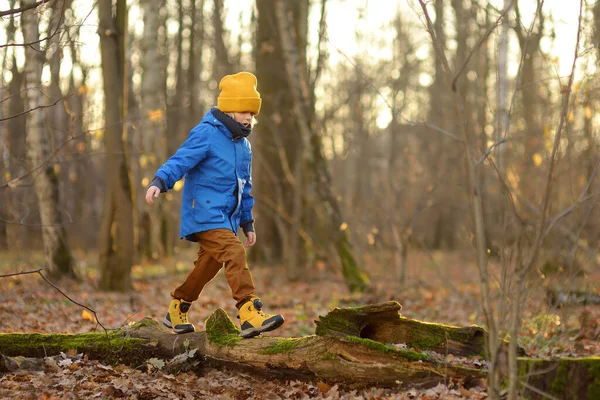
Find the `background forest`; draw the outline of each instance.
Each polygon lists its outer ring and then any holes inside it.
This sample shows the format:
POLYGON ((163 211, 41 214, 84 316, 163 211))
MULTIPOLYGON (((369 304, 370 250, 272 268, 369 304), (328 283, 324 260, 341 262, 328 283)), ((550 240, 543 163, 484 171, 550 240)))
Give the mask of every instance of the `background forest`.
MULTIPOLYGON (((516 397, 516 346, 536 355, 590 355, 599 352, 600 212, 598 205, 599 128, 598 65, 600 58, 600 1, 569 2, 536 0, 290 0, 0 0, 0 276, 38 270, 98 313, 95 317, 68 302, 34 274, 0 278, 0 331, 86 332, 93 329, 96 317, 114 327, 147 316, 161 319, 171 291, 191 267, 196 246, 178 239, 182 180, 151 209, 142 200, 155 171, 178 147, 217 99, 219 78, 244 69, 256 74, 263 105, 251 137, 257 245, 248 251, 257 283, 269 293, 268 303, 287 317, 279 336, 297 336, 313 333, 312 320, 332 307, 395 300, 402 304, 406 316, 455 325, 479 324, 489 329, 490 379, 479 391, 452 394, 457 398, 495 398, 502 377, 510 377, 509 394, 516 397)), ((196 327, 218 306, 235 313, 222 276, 206 291, 196 327)), ((278 388, 271 388, 273 396, 327 396, 329 387, 278 388)), ((386 398, 409 396, 400 390, 369 394, 386 398)), ((9 380, 0 380, 0 393, 11 388, 9 380)), ((223 395, 221 384, 206 396, 223 395)), ((331 399, 351 395, 330 392, 331 399)))

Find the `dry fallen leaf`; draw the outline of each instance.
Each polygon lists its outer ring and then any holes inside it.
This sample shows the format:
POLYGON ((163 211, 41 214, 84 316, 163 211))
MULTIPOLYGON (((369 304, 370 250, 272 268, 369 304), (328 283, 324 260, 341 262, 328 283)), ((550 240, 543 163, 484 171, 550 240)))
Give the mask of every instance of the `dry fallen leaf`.
POLYGON ((322 382, 317 382, 317 386, 322 393, 327 393, 332 387, 326 383, 322 382))
POLYGON ((88 320, 91 322, 96 322, 94 315, 87 310, 84 309, 82 312, 82 319, 84 320, 88 320))

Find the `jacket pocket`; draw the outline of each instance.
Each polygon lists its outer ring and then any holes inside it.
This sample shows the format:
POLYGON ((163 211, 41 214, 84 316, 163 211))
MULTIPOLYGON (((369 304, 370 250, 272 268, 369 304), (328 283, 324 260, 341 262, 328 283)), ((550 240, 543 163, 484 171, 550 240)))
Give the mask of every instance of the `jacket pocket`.
POLYGON ((202 224, 220 223, 225 220, 225 216, 222 205, 210 199, 206 198, 195 198, 192 200, 193 210, 194 216, 197 223, 202 224))

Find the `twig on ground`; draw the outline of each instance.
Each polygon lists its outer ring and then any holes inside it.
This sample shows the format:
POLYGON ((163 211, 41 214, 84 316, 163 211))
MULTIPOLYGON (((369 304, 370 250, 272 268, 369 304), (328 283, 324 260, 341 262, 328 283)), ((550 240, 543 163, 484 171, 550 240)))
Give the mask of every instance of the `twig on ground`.
POLYGON ((23 271, 15 273, 0 275, 0 278, 3 278, 16 276, 32 274, 38 274, 45 281, 56 290, 60 293, 66 298, 73 303, 89 311, 93 314, 96 321, 98 325, 102 327, 105 333, 110 347, 110 339, 108 335, 108 331, 102 323, 98 319, 96 311, 89 307, 74 300, 43 275, 41 272, 44 269, 37 269, 39 270, 27 271, 23 271))

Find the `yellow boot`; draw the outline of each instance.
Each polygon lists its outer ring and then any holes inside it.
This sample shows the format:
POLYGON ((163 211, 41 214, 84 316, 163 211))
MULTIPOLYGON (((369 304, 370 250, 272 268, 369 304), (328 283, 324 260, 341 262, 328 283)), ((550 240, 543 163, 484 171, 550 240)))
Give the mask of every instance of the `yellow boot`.
POLYGON ((262 311, 262 302, 257 298, 253 298, 242 305, 239 310, 239 315, 241 327, 241 331, 240 335, 245 338, 248 338, 256 336, 263 332, 271 331, 281 326, 284 322, 284 318, 278 314, 274 315, 266 314, 262 311))
POLYGON ((168 312, 163 320, 163 324, 168 328, 172 328, 174 332, 178 334, 183 333, 194 332, 195 328, 194 325, 188 322, 187 314, 192 303, 177 299, 172 299, 169 306, 168 312))

